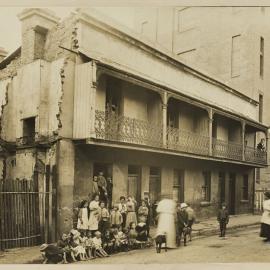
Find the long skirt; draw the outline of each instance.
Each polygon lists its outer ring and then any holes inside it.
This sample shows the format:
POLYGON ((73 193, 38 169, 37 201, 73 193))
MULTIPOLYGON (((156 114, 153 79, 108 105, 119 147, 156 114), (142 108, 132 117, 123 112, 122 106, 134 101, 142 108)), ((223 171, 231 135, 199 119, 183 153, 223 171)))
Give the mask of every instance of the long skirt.
POLYGON ((170 213, 166 213, 162 212, 159 216, 157 230, 156 235, 162 235, 165 233, 166 233, 167 241, 167 247, 170 248, 176 248, 176 229, 175 224, 174 215, 170 213))
POLYGON ((134 222, 137 226, 137 217, 135 212, 127 212, 126 223, 126 228, 128 228, 131 222, 134 222))
POLYGON ((269 224, 261 223, 260 237, 266 238, 270 240, 270 226, 269 224))

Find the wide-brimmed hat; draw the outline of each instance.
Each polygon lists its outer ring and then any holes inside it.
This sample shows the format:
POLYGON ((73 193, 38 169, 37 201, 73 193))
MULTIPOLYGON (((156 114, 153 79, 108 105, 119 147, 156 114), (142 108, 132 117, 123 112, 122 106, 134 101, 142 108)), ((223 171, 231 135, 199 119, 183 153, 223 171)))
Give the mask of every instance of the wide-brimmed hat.
POLYGON ((185 203, 181 203, 180 206, 181 209, 186 208, 189 206, 185 203))
POLYGON ((95 236, 101 235, 101 232, 97 231, 95 232, 95 236))
POLYGON ((40 246, 40 251, 44 251, 48 246, 49 245, 45 243, 40 246))
POLYGON ((264 195, 268 198, 270 198, 270 192, 269 191, 265 191, 267 192, 264 192, 264 195))

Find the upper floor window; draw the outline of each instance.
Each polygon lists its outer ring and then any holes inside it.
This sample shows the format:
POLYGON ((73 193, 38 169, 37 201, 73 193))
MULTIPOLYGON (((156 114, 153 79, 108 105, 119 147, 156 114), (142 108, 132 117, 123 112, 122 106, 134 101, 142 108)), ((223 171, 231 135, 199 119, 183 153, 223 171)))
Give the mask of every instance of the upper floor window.
POLYGON ((264 72, 264 39, 262 36, 260 39, 260 74, 261 78, 263 78, 264 72))
POLYGON ((263 120, 263 95, 260 94, 259 97, 259 122, 262 122, 263 120))
POLYGON ((143 21, 141 24, 141 34, 144 34, 146 30, 147 24, 148 26, 148 21, 143 21))
POLYGON ((240 42, 241 36, 239 35, 237 35, 232 37, 232 41, 231 58, 231 76, 234 77, 240 76, 240 67, 241 59, 240 42))
POLYGON ((23 119, 23 136, 25 140, 26 143, 30 143, 34 141, 35 139, 35 122, 36 118, 35 117, 31 117, 29 118, 23 119))

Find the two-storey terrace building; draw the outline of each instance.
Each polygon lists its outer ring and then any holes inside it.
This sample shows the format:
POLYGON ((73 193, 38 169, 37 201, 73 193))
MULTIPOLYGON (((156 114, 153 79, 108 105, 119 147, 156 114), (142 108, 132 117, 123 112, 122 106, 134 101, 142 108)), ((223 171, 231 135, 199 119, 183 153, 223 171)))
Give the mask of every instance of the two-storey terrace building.
MULTIPOLYGON (((2 106, 0 121, 1 141, 1 172, 4 179, 28 179, 34 181, 38 192, 55 192, 55 200, 47 205, 51 208, 45 213, 49 221, 48 233, 54 240, 55 230, 60 233, 71 228, 75 219, 74 208, 92 192, 92 177, 102 170, 106 178, 111 177, 113 182, 112 201, 117 202, 120 196, 132 195, 138 200, 148 195, 153 202, 168 197, 180 202, 189 202, 195 209, 198 217, 213 216, 222 202, 227 202, 231 215, 253 212, 254 178, 255 169, 267 166, 266 152, 257 149, 255 140, 257 132, 265 136, 267 148, 267 127, 257 121, 258 102, 220 81, 182 63, 171 53, 141 38, 135 33, 94 11, 80 10, 61 21, 47 9, 27 9, 18 16, 22 23, 22 46, 0 63, 0 98, 2 106)), ((45 205, 39 203, 40 209, 45 205)))

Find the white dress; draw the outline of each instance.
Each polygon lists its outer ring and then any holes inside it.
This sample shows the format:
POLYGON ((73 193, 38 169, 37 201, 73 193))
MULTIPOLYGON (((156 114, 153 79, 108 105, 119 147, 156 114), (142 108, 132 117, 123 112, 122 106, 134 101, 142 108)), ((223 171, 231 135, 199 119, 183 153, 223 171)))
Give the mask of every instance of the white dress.
POLYGON ((264 211, 261 219, 261 223, 262 223, 270 225, 270 199, 266 200, 263 203, 263 209, 264 211))
POLYGON ((89 230, 93 231, 98 230, 99 216, 99 202, 94 200, 95 201, 91 201, 89 205, 90 210, 89 225, 89 230))
POLYGON ((158 223, 156 235, 162 234, 166 233, 167 239, 167 247, 170 248, 176 248, 176 231, 175 222, 176 204, 173 200, 167 199, 162 199, 164 200, 160 201, 158 205, 156 210, 159 215, 158 219, 158 223))
POLYGON ((85 208, 81 208, 79 214, 78 222, 77 225, 77 229, 88 230, 89 228, 89 226, 88 211, 86 207, 85 208), (81 221, 82 219, 82 223, 81 221))

